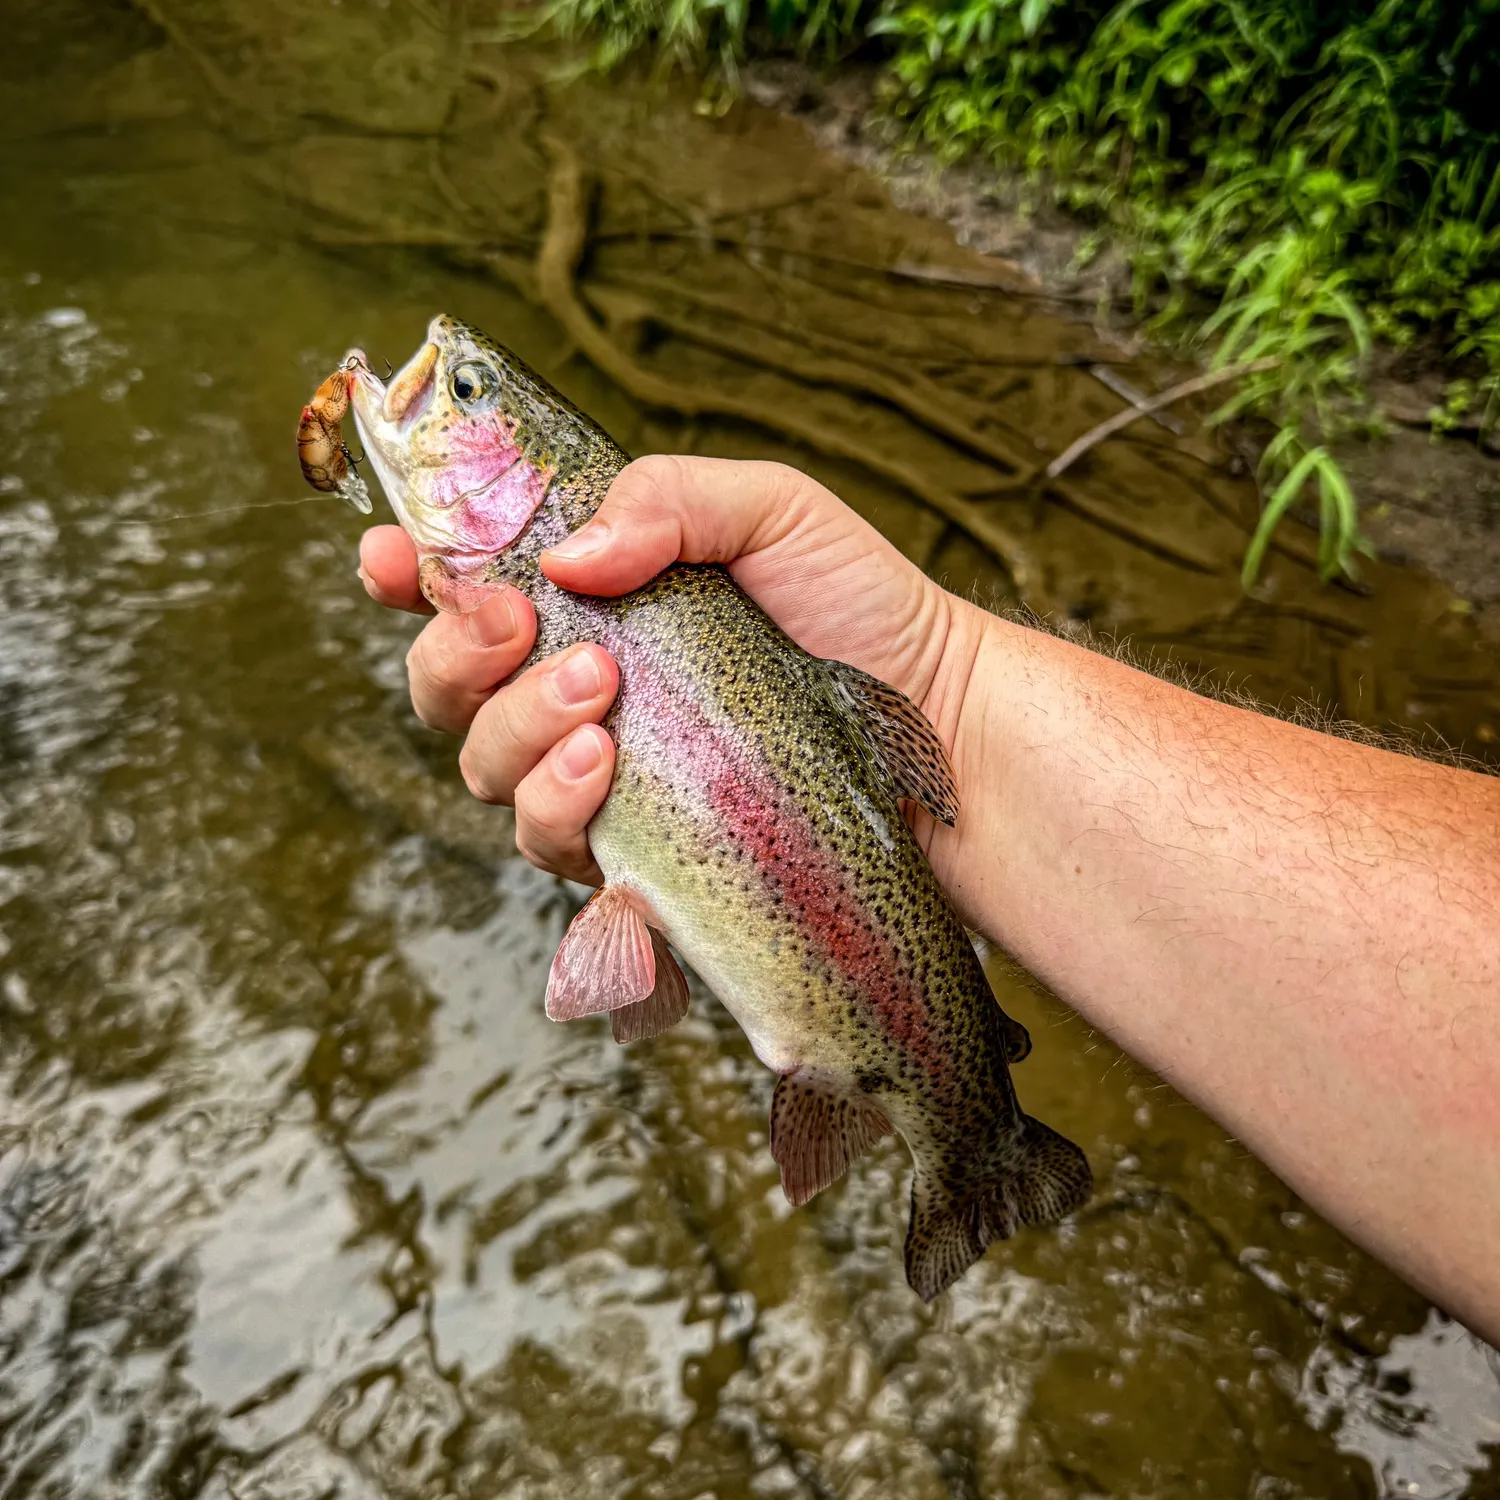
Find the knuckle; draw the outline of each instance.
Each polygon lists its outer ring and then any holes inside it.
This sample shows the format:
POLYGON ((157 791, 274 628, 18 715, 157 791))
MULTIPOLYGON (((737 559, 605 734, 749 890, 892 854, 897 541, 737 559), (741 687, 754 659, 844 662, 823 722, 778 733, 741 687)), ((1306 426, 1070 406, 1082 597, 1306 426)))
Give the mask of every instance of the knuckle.
POLYGON ((431 696, 439 693, 442 687, 435 676, 430 659, 430 647, 425 645, 425 632, 413 642, 406 656, 406 665, 409 687, 415 702, 419 695, 431 696))
POLYGON ((414 708, 425 724, 442 730, 463 732, 471 723, 476 713, 489 695, 490 679, 472 669, 472 647, 442 637, 441 622, 438 631, 431 626, 419 636, 407 653, 406 662, 409 688, 414 708))
POLYGON ((558 841, 544 822, 526 810, 523 800, 518 797, 516 812, 516 844, 518 852, 531 864, 550 871, 560 871, 565 862, 558 841))
POLYGON ((472 795, 483 800, 482 791, 483 783, 474 761, 473 755, 467 743, 460 750, 458 761, 460 773, 467 788, 472 795))
POLYGON ((618 503, 640 512, 650 514, 663 513, 670 509, 673 495, 681 489, 682 460, 676 455, 655 454, 636 459, 622 471, 616 489, 618 503))
POLYGON ((523 823, 518 808, 515 836, 515 840, 517 852, 530 863, 534 865, 539 863, 530 833, 529 826, 523 823))
POLYGON ((460 772, 470 793, 480 801, 494 803, 503 800, 485 763, 485 757, 479 753, 469 739, 460 750, 459 759, 460 772))
POLYGON ((767 500, 775 508, 780 509, 788 507, 799 499, 821 493, 828 493, 818 482, 793 466, 777 461, 767 461, 765 471, 767 500))
POLYGON ((450 712, 449 695, 434 683, 423 660, 414 647, 408 654, 407 667, 409 694, 414 711, 422 722, 430 728, 445 732, 452 729, 455 716, 450 712))
POLYGON ((444 696, 452 696, 464 690, 465 683, 458 654, 435 630, 423 631, 412 648, 416 664, 426 686, 432 691, 444 696))
POLYGON ((513 774, 512 785, 517 785, 545 748, 542 732, 536 725, 536 706, 532 695, 515 688, 503 690, 485 704, 476 718, 476 727, 482 731, 489 763, 513 774))
POLYGON ((527 862, 539 868, 550 870, 553 866, 549 850, 537 842, 528 830, 518 823, 516 838, 517 851, 527 862))
POLYGON ((516 808, 518 828, 518 844, 523 828, 526 838, 534 848, 550 847, 557 842, 559 831, 559 819, 547 790, 538 785, 535 775, 525 779, 516 789, 516 808))

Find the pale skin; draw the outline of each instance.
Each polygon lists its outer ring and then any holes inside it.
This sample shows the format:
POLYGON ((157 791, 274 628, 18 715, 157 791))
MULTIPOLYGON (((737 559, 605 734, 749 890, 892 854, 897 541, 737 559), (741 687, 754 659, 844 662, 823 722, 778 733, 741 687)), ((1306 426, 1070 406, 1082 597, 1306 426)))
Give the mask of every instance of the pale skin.
MULTIPOLYGON (((1500 1341, 1500 779, 1327 736, 1199 696, 1078 646, 997 618, 939 588, 823 486, 781 465, 654 456, 624 470, 592 523, 541 561, 558 586, 610 597, 636 588, 673 561, 727 563, 739 585, 809 652, 849 662, 897 686, 925 710, 947 744, 965 802, 954 830, 917 815, 916 830, 961 914, 1127 1050, 1219 1120, 1327 1218, 1489 1341, 1500 1341)), ((601 647, 584 645, 537 664, 500 689, 532 649, 536 620, 529 601, 512 589, 466 617, 435 616, 408 656, 413 705, 427 724, 466 736, 460 765, 475 796, 516 807, 518 846, 538 866, 597 884, 584 830, 608 791, 614 748, 600 724, 618 688, 618 669, 601 647)), ((379 603, 427 614, 410 540, 389 525, 365 534, 360 574, 379 603)))

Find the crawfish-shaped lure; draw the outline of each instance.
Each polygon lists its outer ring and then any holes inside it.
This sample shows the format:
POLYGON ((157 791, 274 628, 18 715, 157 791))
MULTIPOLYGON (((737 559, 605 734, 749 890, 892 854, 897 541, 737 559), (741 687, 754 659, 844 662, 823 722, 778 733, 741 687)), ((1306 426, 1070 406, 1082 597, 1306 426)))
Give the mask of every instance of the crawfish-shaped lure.
POLYGON ((318 387, 311 401, 302 408, 297 434, 298 452, 303 476, 315 489, 327 493, 337 493, 362 514, 371 514, 372 506, 368 492, 342 435, 341 422, 348 411, 355 361, 346 361, 318 387))

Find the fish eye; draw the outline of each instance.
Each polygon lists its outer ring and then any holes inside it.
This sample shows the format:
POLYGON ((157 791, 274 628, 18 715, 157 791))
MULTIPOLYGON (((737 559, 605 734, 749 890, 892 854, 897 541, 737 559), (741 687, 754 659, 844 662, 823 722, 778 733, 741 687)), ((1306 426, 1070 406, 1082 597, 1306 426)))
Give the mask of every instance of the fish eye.
POLYGON ((450 377, 450 390, 454 399, 461 403, 471 403, 489 390, 490 382, 488 372, 483 366, 471 363, 460 365, 450 377))

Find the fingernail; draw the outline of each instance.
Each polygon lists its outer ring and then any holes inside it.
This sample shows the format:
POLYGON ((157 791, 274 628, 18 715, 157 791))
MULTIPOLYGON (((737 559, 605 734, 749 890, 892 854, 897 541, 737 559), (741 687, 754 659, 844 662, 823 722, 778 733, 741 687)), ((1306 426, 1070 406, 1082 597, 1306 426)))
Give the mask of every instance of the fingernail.
POLYGON ((603 685, 599 668, 590 651, 585 649, 576 652, 558 665, 553 678, 557 693, 563 704, 574 705, 584 703, 598 696, 603 685))
POLYGON ((371 584, 362 562, 357 566, 357 576, 367 590, 371 584))
POLYGON ((602 522, 589 522, 577 532, 549 550, 549 555, 568 561, 582 560, 602 549, 609 540, 609 526, 602 522))
POLYGON ((565 779, 571 781, 581 780, 595 770, 601 762, 602 753, 596 737, 589 729, 581 728, 563 742, 558 752, 559 767, 565 779))
POLYGON ((466 630, 472 642, 482 648, 491 648, 504 644, 513 638, 517 630, 515 612, 507 591, 487 599, 476 609, 465 616, 466 630))

